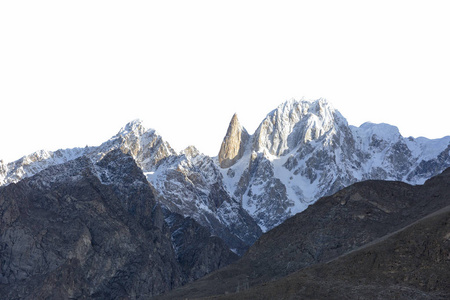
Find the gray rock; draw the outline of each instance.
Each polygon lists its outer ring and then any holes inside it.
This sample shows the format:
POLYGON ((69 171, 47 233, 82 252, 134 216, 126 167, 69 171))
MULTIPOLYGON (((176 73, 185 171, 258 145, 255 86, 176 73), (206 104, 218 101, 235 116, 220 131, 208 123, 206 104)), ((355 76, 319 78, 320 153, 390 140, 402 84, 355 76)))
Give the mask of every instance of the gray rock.
MULTIPOLYGON (((162 209, 156 202, 151 187, 131 156, 123 154, 119 149, 107 154, 96 164, 84 156, 66 163, 50 167, 31 177, 5 187, 0 188, 0 293, 4 299, 35 299, 102 298, 115 299, 119 298, 140 299, 156 295, 190 281, 232 261, 234 256, 222 242, 210 240, 207 229, 202 236, 189 236, 183 247, 205 244, 202 257, 189 257, 191 264, 186 266, 181 264, 175 252, 170 229, 165 221, 162 209)), ((190 220, 192 228, 201 228, 195 221, 190 220)), ((182 237, 190 232, 180 232, 182 237)), ((181 223, 185 217, 179 216, 181 223)))

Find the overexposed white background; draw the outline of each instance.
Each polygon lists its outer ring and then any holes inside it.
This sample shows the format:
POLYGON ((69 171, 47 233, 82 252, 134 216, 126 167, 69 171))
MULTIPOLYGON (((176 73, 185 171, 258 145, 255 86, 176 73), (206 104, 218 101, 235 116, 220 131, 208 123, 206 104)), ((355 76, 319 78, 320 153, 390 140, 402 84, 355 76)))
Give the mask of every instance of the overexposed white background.
POLYGON ((450 134, 450 43, 448 38, 450 23, 448 1, 185 1, 0 1, 0 159, 10 161, 40 149, 53 150, 99 144, 113 136, 126 123, 137 118, 143 119, 147 127, 155 128, 177 151, 193 143, 203 153, 216 156, 232 115, 236 112, 244 126, 252 134, 266 114, 286 100, 325 98, 346 117, 350 124, 358 126, 365 121, 389 123, 398 126, 403 136, 438 138, 450 134))

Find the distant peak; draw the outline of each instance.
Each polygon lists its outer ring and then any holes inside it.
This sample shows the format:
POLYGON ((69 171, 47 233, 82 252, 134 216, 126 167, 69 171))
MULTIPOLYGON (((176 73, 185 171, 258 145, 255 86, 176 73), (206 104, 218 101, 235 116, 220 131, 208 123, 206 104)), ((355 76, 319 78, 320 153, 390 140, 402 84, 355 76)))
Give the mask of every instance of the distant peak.
POLYGON ((238 130, 241 130, 246 131, 244 127, 240 124, 239 119, 237 113, 235 113, 232 118, 230 122, 229 127, 238 128, 240 129, 238 130))
POLYGON ((282 112, 286 113, 290 112, 294 110, 298 110, 305 113, 310 112, 317 114, 322 113, 326 111, 334 112, 335 110, 333 106, 325 98, 321 98, 314 100, 305 100, 305 97, 299 100, 293 99, 288 100, 281 104, 273 111, 268 115, 272 115, 277 112, 282 112))
POLYGON ((199 155, 200 155, 200 153, 198 149, 195 146, 191 145, 185 149, 181 152, 183 153, 188 157, 193 158, 199 155))
POLYGON ((395 140, 401 137, 400 131, 399 131, 398 127, 389 124, 383 123, 378 123, 380 124, 369 122, 364 122, 359 128, 360 131, 364 132, 365 137, 366 136, 371 136, 375 135, 382 138, 386 140, 395 140))
POLYGON ((120 130, 118 134, 119 135, 126 135, 132 132, 138 135, 142 135, 146 130, 141 119, 135 119, 128 123, 123 127, 120 130))
POLYGON ((125 128, 132 128, 136 127, 143 126, 143 121, 140 119, 135 119, 131 121, 125 125, 125 128))
POLYGON ((346 120, 340 114, 326 99, 322 98, 312 101, 303 98, 299 101, 293 99, 286 101, 270 113, 267 116, 259 126, 255 134, 254 143, 254 148, 257 152, 266 149, 273 155, 280 156, 298 146, 300 142, 305 142, 318 139, 333 128, 341 125, 346 126, 346 120))

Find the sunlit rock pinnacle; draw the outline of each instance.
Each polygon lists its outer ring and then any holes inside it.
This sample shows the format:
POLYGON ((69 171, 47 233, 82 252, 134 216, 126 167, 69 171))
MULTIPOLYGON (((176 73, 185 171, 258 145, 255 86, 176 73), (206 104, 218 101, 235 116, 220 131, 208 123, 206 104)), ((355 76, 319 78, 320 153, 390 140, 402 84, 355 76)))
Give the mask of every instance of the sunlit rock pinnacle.
POLYGON ((238 118, 236 114, 234 114, 231 121, 226 135, 222 143, 218 158, 219 158, 220 167, 225 168, 231 167, 238 160, 243 156, 245 150, 245 146, 248 141, 250 136, 244 128, 240 124, 238 118))

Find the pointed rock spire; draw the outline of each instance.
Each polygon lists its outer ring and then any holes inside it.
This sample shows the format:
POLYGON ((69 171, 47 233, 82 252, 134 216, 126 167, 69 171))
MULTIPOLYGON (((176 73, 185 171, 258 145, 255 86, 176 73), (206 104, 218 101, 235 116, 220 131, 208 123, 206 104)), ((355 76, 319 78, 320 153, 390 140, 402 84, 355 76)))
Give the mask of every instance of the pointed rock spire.
POLYGON ((240 124, 238 118, 236 114, 234 114, 228 128, 227 133, 222 143, 220 151, 218 156, 219 160, 219 163, 222 168, 226 168, 230 167, 236 163, 243 155, 245 151, 245 146, 248 141, 250 136, 244 128, 240 124))

